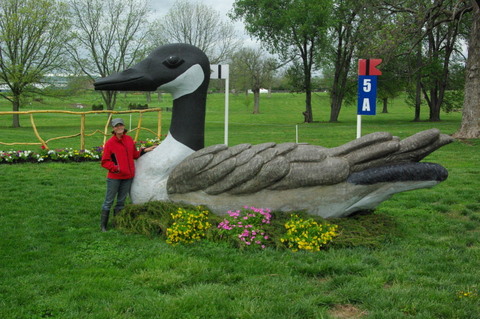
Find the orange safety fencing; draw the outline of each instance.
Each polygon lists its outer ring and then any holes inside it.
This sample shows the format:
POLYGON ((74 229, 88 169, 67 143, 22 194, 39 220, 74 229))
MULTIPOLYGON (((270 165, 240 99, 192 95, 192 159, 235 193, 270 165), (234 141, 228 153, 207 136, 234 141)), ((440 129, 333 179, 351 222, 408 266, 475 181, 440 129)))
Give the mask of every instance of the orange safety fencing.
POLYGON ((162 108, 156 108, 154 109, 135 110, 123 111, 114 111, 110 110, 100 111, 76 112, 70 111, 45 110, 16 112, 11 111, 7 112, 0 112, 0 115, 26 114, 30 116, 31 125, 36 137, 39 141, 39 143, 24 143, 20 142, 8 143, 0 142, 1 145, 39 145, 48 150, 48 142, 55 140, 71 138, 80 136, 80 148, 81 150, 85 149, 85 136, 91 136, 97 133, 103 134, 104 136, 103 144, 105 144, 107 136, 111 136, 108 131, 109 129, 111 119, 114 114, 119 114, 140 113, 137 125, 138 126, 130 131, 131 132, 136 131, 134 141, 137 142, 139 134, 141 130, 146 130, 157 136, 155 138, 161 138, 161 120, 162 108), (34 119, 34 115, 39 113, 57 113, 77 115, 81 116, 80 127, 80 132, 73 135, 56 137, 45 140, 41 137, 37 129, 34 119), (104 131, 96 130, 91 133, 85 133, 85 123, 87 114, 98 114, 101 113, 109 113, 109 115, 104 128, 104 131), (143 113, 147 113, 148 112, 158 112, 157 133, 151 130, 142 126, 143 113))

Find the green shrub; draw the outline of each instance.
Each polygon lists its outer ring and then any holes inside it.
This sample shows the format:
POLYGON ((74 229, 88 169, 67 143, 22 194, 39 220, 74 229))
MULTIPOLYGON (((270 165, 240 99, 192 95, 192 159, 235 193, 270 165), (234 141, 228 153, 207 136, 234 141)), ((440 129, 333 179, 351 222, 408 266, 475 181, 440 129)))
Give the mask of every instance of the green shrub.
POLYGON ((149 108, 148 104, 133 103, 129 103, 128 108, 128 109, 133 110, 131 109, 135 110, 149 109, 147 108, 149 108))
MULTIPOLYGON (((185 205, 160 201, 152 201, 144 204, 137 204, 127 205, 123 211, 115 218, 116 227, 125 231, 146 235, 150 237, 158 236, 163 239, 167 240, 167 231, 176 221, 173 216, 180 209, 192 212, 202 212, 206 209, 200 206, 185 205)), ((207 220, 210 224, 215 223, 215 215, 209 213, 207 220)))

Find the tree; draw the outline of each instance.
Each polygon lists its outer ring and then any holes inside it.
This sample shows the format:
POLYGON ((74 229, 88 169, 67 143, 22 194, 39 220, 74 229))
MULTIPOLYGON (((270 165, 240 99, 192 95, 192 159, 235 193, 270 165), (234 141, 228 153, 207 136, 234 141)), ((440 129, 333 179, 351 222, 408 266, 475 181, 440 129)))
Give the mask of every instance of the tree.
MULTIPOLYGON (((33 89, 33 84, 40 83, 44 75, 60 68, 64 63, 63 59, 64 53, 64 44, 68 39, 67 33, 69 26, 67 18, 68 14, 67 8, 63 3, 53 0, 1 0, 0 5, 0 81, 7 85, 11 92, 7 94, 0 92, 0 96, 11 102, 13 111, 18 112, 24 95, 33 89)), ((12 127, 20 127, 20 122, 18 114, 13 114, 12 127)))
POLYGON ((191 3, 187 0, 182 0, 177 2, 169 11, 166 16, 158 20, 154 29, 154 44, 159 45, 167 43, 187 43, 195 46, 202 50, 208 56, 211 63, 215 64, 225 62, 232 53, 238 49, 240 41, 232 24, 223 21, 219 13, 212 8, 204 4, 198 3, 191 3))
POLYGON ((468 44, 468 57, 466 67, 466 76, 464 100, 462 115, 462 121, 460 129, 453 135, 458 138, 480 138, 480 0, 471 0, 473 9, 472 18, 472 24, 470 32, 470 38, 468 44))
MULTIPOLYGON (((439 121, 441 108, 444 101, 449 80, 449 75, 452 59, 456 51, 459 51, 459 38, 462 19, 471 8, 466 1, 446 0, 409 0, 407 1, 385 1, 385 9, 392 14, 404 16, 410 16, 410 24, 398 25, 398 29, 411 37, 413 44, 407 54, 417 47, 416 77, 418 82, 417 91, 421 90, 424 98, 427 102, 430 112, 429 121, 439 121)), ((417 92, 416 113, 415 119, 418 120, 419 110, 419 96, 417 92)))
POLYGON ((270 84, 273 79, 274 71, 278 68, 275 59, 267 57, 265 52, 260 49, 255 49, 245 48, 240 50, 232 56, 232 75, 240 82, 245 89, 251 89, 254 95, 254 108, 253 113, 256 114, 260 113, 260 89, 270 84))
POLYGON ((236 0, 230 17, 234 19, 243 19, 247 32, 262 41, 272 53, 278 53, 285 60, 299 59, 302 65, 303 75, 302 85, 306 94, 304 115, 306 122, 313 122, 313 117, 311 100, 312 86, 311 79, 315 64, 315 56, 319 52, 326 40, 327 32, 332 4, 331 0, 255 0, 236 0))
MULTIPOLYGON (((77 66, 92 80, 99 77, 105 77, 113 73, 119 72, 130 67, 133 63, 137 62, 145 56, 146 50, 150 49, 146 40, 148 33, 147 25, 149 12, 145 0, 71 0, 71 10, 73 14, 73 22, 75 26, 73 33, 74 40, 68 46, 70 54, 77 66)), ((116 102, 117 91, 100 91, 108 110, 113 110, 116 102)))
POLYGON ((330 122, 337 122, 339 116, 342 104, 348 89, 348 78, 349 74, 352 69, 352 60, 354 53, 358 48, 358 45, 372 34, 363 34, 363 37, 361 31, 367 27, 364 23, 372 24, 372 19, 363 19, 363 12, 368 10, 365 9, 369 2, 359 1, 338 0, 334 1, 333 22, 330 31, 332 41, 332 48, 329 60, 330 60, 333 67, 333 75, 330 93, 331 105, 330 122))

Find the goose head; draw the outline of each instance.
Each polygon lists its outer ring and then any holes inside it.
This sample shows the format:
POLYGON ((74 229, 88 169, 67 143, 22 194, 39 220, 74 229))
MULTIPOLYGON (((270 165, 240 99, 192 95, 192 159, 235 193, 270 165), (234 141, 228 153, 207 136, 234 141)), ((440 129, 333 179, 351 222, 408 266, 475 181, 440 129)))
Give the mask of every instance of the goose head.
POLYGON ((210 72, 210 66, 208 58, 201 50, 194 46, 187 44, 169 44, 160 47, 151 52, 147 58, 130 68, 118 73, 96 80, 94 84, 95 90, 124 91, 153 91, 160 89, 172 93, 174 99, 193 93, 203 85, 207 89, 210 72))
POLYGON ((96 90, 125 91, 154 91, 158 89, 171 93, 173 97, 173 107, 172 118, 169 133, 177 141, 195 151, 204 148, 204 133, 206 98, 210 75, 210 65, 207 56, 197 47, 187 44, 170 44, 158 47, 145 59, 132 67, 122 72, 97 80, 94 84, 96 90))

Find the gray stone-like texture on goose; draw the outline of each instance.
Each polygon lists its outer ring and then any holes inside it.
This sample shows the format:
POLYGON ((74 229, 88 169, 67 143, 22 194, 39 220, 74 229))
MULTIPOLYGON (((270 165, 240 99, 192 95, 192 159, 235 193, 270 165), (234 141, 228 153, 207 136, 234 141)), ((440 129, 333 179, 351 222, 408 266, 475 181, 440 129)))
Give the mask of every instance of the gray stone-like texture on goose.
POLYGON ((224 145, 215 145, 204 149, 189 156, 172 171, 167 182, 167 192, 172 200, 196 204, 206 204, 217 213, 221 214, 230 209, 240 208, 244 205, 261 205, 278 210, 302 209, 324 217, 334 217, 345 216, 359 210, 373 209, 381 202, 395 193, 408 190, 433 186, 447 178, 448 172, 438 164, 416 162, 440 147, 454 140, 449 136, 442 134, 436 129, 431 129, 401 140, 388 133, 380 132, 367 135, 344 145, 330 149, 313 145, 282 144, 268 143, 252 146, 248 144, 242 144, 229 148, 224 145))

